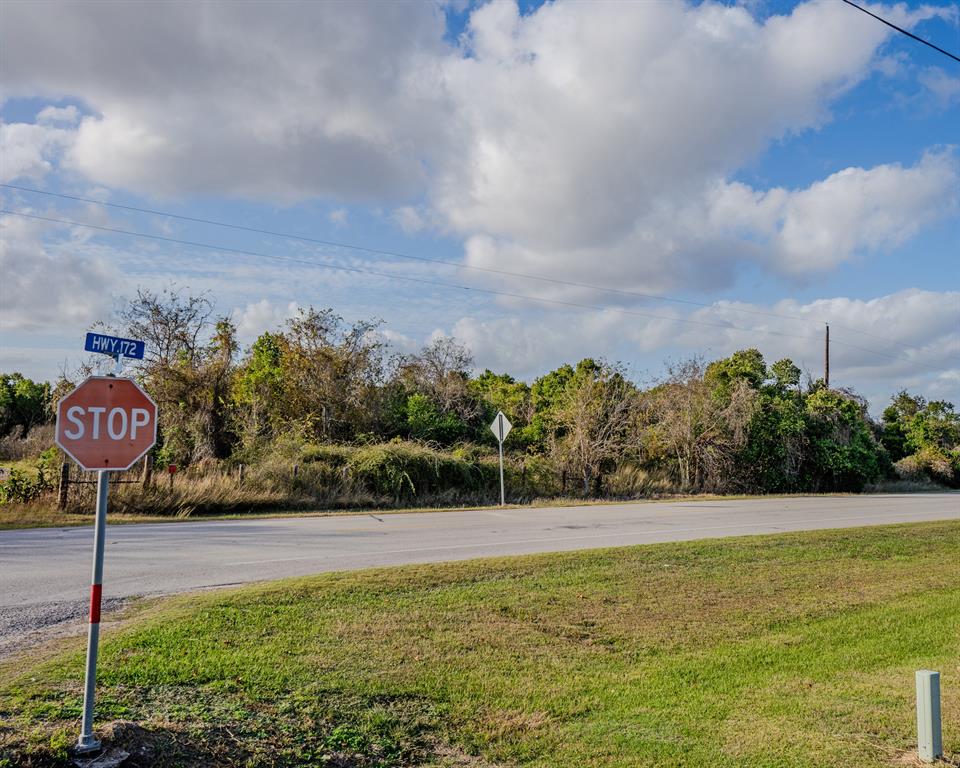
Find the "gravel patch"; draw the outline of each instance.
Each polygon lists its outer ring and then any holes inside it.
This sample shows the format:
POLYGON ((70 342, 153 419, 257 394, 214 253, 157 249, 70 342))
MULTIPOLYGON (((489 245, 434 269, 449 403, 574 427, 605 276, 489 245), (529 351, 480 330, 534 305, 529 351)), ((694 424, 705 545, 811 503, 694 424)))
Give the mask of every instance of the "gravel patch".
MULTIPOLYGON (((34 603, 18 606, 0 606, 0 660, 52 639, 80 634, 87 630, 89 605, 86 601, 59 601, 34 603)), ((101 613, 106 614, 118 611, 129 602, 131 598, 104 598, 101 613)))

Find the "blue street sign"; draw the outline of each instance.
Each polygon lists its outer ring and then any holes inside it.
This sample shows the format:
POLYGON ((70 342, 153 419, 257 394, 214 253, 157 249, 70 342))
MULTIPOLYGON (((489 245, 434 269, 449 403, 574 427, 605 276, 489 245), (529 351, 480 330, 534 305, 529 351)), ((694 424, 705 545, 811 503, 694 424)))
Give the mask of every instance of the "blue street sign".
POLYGON ((87 333, 84 351, 106 354, 116 358, 122 357, 134 359, 144 359, 145 343, 141 341, 121 338, 95 333, 87 333))

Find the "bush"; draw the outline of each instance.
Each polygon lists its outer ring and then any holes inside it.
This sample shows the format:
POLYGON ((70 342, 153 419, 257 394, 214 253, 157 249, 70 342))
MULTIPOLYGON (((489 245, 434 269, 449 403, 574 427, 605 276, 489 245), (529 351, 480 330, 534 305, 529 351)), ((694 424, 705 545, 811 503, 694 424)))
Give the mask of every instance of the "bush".
POLYGON ((0 460, 13 461, 36 458, 54 445, 54 424, 44 424, 32 427, 25 437, 21 439, 14 433, 0 439, 0 460))
POLYGON ((53 490, 53 484, 50 479, 50 474, 40 467, 34 477, 20 469, 12 469, 8 478, 0 484, 0 504, 13 503, 25 503, 35 500, 45 493, 53 490))
POLYGON ((897 477, 903 480, 916 481, 929 480, 936 483, 950 487, 960 487, 960 451, 955 450, 948 453, 934 446, 927 446, 913 454, 898 461, 894 466, 897 477))
POLYGON ((347 465, 348 472, 354 482, 371 493, 392 498, 397 503, 414 500, 433 503, 440 502, 490 500, 498 493, 499 483, 496 467, 485 462, 467 461, 413 443, 388 443, 357 449, 347 465))
POLYGON ((627 499, 657 496, 673 493, 676 489, 670 479, 659 473, 652 473, 641 467, 631 463, 625 463, 604 478, 604 489, 607 496, 627 499))

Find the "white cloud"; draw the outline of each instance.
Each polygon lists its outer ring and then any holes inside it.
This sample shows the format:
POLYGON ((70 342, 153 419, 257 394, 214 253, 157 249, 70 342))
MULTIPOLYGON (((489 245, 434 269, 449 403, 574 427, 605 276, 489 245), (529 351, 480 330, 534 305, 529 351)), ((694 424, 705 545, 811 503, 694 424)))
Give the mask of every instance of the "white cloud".
POLYGON ((710 204, 710 217, 719 230, 741 229, 748 235, 765 239, 777 267, 784 272, 798 274, 835 267, 860 250, 888 249, 903 243, 932 221, 957 211, 960 203, 960 164, 954 152, 928 153, 916 166, 905 168, 898 164, 881 165, 871 169, 846 168, 805 189, 792 191, 776 188, 761 194, 740 183, 720 184, 710 204))
POLYGON ((574 362, 588 355, 627 362, 640 377, 662 375, 664 358, 704 353, 711 360, 750 346, 760 348, 769 364, 782 357, 790 357, 814 377, 822 375, 823 321, 830 320, 832 345, 831 384, 853 387, 869 398, 876 411, 899 388, 911 388, 960 403, 960 292, 910 289, 868 300, 839 297, 802 303, 789 298, 770 305, 720 302, 687 314, 670 307, 642 308, 638 312, 661 316, 657 319, 639 317, 615 310, 546 312, 527 318, 512 316, 493 319, 466 315, 451 325, 449 332, 472 349, 478 367, 504 371, 530 379, 565 362, 574 362))
POLYGON ((918 76, 921 83, 935 98, 939 106, 945 108, 956 102, 960 101, 960 77, 952 76, 939 67, 929 67, 918 76))
MULTIPOLYGON (((18 176, 42 177, 59 151, 66 153, 62 166, 95 184, 127 188, 143 195, 234 195, 283 202, 315 197, 382 202, 405 233, 439 228, 463 238, 468 264, 655 293, 681 285, 690 292, 728 287, 745 264, 792 276, 829 269, 862 251, 894 247, 935 217, 956 210, 957 155, 931 153, 912 168, 894 164, 842 170, 803 189, 753 189, 728 179, 772 143, 824 125, 836 98, 876 71, 890 29, 833 0, 800 3, 790 14, 759 19, 743 7, 712 3, 581 3, 557 0, 522 16, 514 2, 497 0, 474 9, 459 48, 445 42, 442 11, 432 4, 293 3, 113 4, 52 1, 44 4, 9 3, 0 32, 5 94, 82 102, 85 117, 72 107, 44 109, 40 125, 19 127, 4 160, 18 176), (57 16, 58 24, 38 23, 40 13, 57 16)), ((883 6, 882 14, 907 28, 944 10, 883 6)), ((525 282, 521 292, 568 297, 589 296, 592 292, 525 282)))
POLYGON ((75 125, 80 121, 80 113, 76 106, 72 105, 64 107, 48 106, 41 110, 37 115, 36 122, 40 124, 51 125, 65 124, 70 126, 75 125))
POLYGON ((391 218, 398 227, 406 234, 416 234, 426 229, 428 225, 421 211, 412 206, 401 206, 392 213, 391 218))
MULTIPOLYGON (((446 58, 442 74, 456 114, 456 152, 438 167, 431 200, 449 228, 466 236, 467 261, 475 265, 656 292, 682 285, 689 290, 731 285, 740 264, 753 261, 774 272, 803 273, 825 267, 821 244, 802 242, 804 235, 793 223, 810 224, 813 214, 827 214, 825 245, 841 245, 845 259, 853 248, 877 246, 865 233, 907 203, 914 211, 920 203, 889 191, 878 204, 845 205, 848 220, 838 221, 833 210, 812 207, 836 188, 852 188, 860 176, 881 187, 880 177, 911 176, 900 169, 867 171, 811 187, 807 194, 784 195, 788 211, 774 198, 756 201, 785 217, 773 251, 759 247, 753 231, 734 233, 710 218, 711 197, 732 172, 772 141, 819 126, 828 119, 831 101, 873 71, 872 61, 890 30, 838 3, 817 1, 800 5, 790 14, 758 22, 744 8, 705 3, 695 6, 677 3, 589 4, 556 2, 522 17, 512 2, 493 2, 473 12, 466 38, 471 56, 446 58)), ((907 26, 936 11, 925 9, 911 15, 898 5, 883 12, 907 26)), ((935 173, 931 162, 912 176, 914 189, 935 173)), ((883 245, 895 240, 887 227, 883 245)), ((751 215, 766 223, 762 210, 751 215)))
POLYGON ((273 303, 265 298, 237 308, 232 312, 231 317, 236 326, 239 339, 244 343, 251 343, 263 333, 269 331, 273 332, 279 330, 289 318, 295 317, 299 310, 299 305, 294 300, 283 306, 273 303))
POLYGON ((82 239, 72 239, 53 246, 45 246, 43 236, 50 226, 5 215, 0 222, 0 289, 0 327, 5 333, 71 327, 79 334, 94 322, 108 317, 117 282, 115 273, 105 261, 85 247, 82 239))
POLYGON ((0 123, 0 182, 6 183, 18 179, 40 180, 53 169, 53 161, 73 142, 73 137, 68 131, 43 124, 17 123, 0 123))
POLYGON ((348 221, 348 210, 342 207, 333 210, 328 215, 328 220, 337 227, 341 227, 346 225, 348 221))
POLYGON ((442 12, 430 3, 232 3, 118 4, 54 0, 41 4, 5 4, 0 39, 5 96, 79 98, 92 112, 82 118, 67 164, 94 182, 153 195, 222 194, 285 201, 320 195, 351 199, 387 198, 416 193, 423 181, 417 142, 430 141, 437 127, 437 90, 430 87, 431 69, 444 48, 442 12))

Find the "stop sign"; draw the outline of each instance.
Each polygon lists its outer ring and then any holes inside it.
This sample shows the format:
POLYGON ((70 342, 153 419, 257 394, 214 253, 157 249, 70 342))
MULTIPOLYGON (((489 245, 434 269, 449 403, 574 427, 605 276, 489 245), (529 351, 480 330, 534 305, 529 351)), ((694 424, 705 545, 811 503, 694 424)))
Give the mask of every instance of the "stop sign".
POLYGON ((157 409, 151 398, 132 380, 105 376, 90 376, 57 404, 56 443, 85 470, 127 470, 152 447, 156 441, 157 409))

